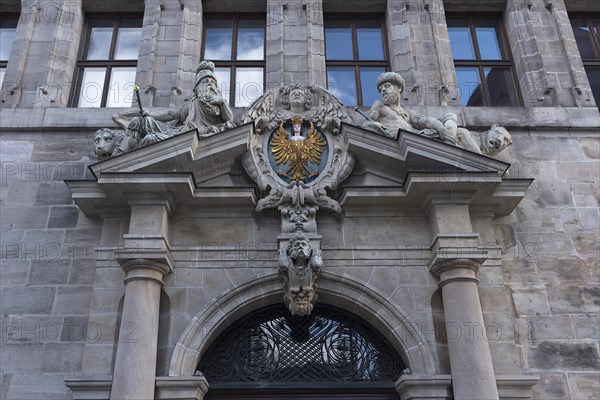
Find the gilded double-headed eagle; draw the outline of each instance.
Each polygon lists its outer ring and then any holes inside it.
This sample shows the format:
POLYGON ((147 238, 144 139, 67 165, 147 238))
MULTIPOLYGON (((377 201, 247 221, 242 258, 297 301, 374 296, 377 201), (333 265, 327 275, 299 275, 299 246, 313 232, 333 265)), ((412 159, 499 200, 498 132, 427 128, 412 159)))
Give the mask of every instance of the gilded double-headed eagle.
POLYGON ((270 141, 271 150, 277 165, 284 164, 285 168, 278 171, 279 175, 288 177, 293 181, 305 181, 318 173, 318 169, 313 171, 310 170, 308 163, 319 165, 326 142, 318 131, 317 132, 312 121, 310 121, 310 127, 306 133, 306 137, 302 136, 301 128, 303 119, 296 115, 292 121, 294 131, 293 135, 286 131, 282 122, 273 136, 270 141))

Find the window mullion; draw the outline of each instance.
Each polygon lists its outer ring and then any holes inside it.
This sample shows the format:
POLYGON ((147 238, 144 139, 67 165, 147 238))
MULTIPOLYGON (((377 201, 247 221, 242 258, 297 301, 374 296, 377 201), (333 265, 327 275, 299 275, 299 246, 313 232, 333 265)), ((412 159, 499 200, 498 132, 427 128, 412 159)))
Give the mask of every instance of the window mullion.
POLYGON ((482 95, 484 102, 484 106, 491 106, 492 102, 491 103, 491 99, 487 85, 487 82, 484 70, 484 66, 480 64, 478 67, 478 72, 480 77, 481 85, 481 89, 482 95))

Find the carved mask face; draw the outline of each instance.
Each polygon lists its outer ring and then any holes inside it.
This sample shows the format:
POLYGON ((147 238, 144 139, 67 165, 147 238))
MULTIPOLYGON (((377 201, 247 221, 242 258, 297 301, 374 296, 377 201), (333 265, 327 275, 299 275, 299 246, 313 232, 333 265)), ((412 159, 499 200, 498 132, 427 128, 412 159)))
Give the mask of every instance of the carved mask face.
POLYGON ((298 290, 291 290, 290 293, 291 301, 289 305, 289 308, 293 315, 309 315, 313 308, 312 301, 314 297, 314 291, 311 289, 304 290, 302 287, 298 290))
POLYGON ((293 242, 290 246, 288 251, 290 255, 293 259, 297 259, 301 258, 308 259, 311 253, 311 248, 309 243, 302 240, 298 240, 293 242))

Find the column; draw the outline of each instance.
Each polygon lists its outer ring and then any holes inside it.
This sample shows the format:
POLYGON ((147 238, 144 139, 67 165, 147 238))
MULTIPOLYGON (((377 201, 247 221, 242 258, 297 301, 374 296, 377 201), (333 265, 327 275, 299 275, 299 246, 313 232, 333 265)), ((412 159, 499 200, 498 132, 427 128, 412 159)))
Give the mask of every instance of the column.
POLYGON ((111 400, 130 399, 154 399, 156 365, 157 359, 157 343, 159 324, 159 311, 161 288, 163 284, 163 279, 172 269, 167 239, 168 221, 168 206, 164 204, 149 204, 145 203, 132 204, 129 234, 124 235, 125 249, 117 252, 117 258, 125 273, 125 294, 110 397, 111 400))
POLYGON ((434 239, 432 245, 433 255, 429 263, 430 272, 440 280, 448 341, 448 345, 454 400, 498 400, 498 395, 490 350, 485 336, 482 332, 485 325, 477 286, 479 282, 478 275, 479 268, 486 257, 486 252, 478 249, 478 235, 472 231, 468 204, 472 195, 470 192, 440 194, 430 199, 428 214, 431 228, 434 239))

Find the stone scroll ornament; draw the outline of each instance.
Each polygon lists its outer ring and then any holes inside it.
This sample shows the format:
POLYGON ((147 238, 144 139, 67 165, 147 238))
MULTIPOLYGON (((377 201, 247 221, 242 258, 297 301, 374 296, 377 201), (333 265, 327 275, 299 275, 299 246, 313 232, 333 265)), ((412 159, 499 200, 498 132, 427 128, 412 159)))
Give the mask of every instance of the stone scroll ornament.
POLYGON ((399 129, 414 133, 463 148, 476 153, 492 156, 497 154, 513 143, 511 137, 507 129, 494 124, 489 130, 479 133, 457 126, 457 115, 453 113, 448 113, 441 118, 436 118, 422 115, 413 110, 400 107, 401 94, 405 86, 405 81, 400 74, 393 72, 384 72, 378 78, 376 84, 381 95, 380 100, 375 101, 366 116, 358 108, 354 109, 366 119, 361 127, 386 136, 396 138, 399 129))
POLYGON ((352 123, 352 117, 340 102, 327 90, 319 86, 306 87, 299 84, 290 84, 267 92, 252 104, 242 119, 243 123, 254 122, 255 130, 250 134, 247 151, 242 158, 243 167, 257 184, 261 195, 256 206, 256 212, 277 208, 281 216, 280 254, 279 263, 282 276, 285 301, 293 315, 309 315, 316 300, 316 280, 322 265, 320 246, 320 237, 317 232, 316 213, 321 210, 340 214, 342 210, 340 204, 330 196, 349 175, 355 164, 355 157, 347 151, 347 139, 341 132, 341 122, 352 123))
POLYGON ((216 66, 211 61, 202 61, 196 70, 195 81, 192 98, 177 107, 154 111, 144 110, 137 85, 134 88, 138 108, 114 114, 111 118, 120 129, 108 128, 101 129, 96 132, 93 139, 94 151, 99 160, 103 160, 124 153, 128 152, 191 130, 196 129, 201 137, 210 136, 234 127, 233 114, 227 100, 222 95, 219 89, 214 71, 216 66))

